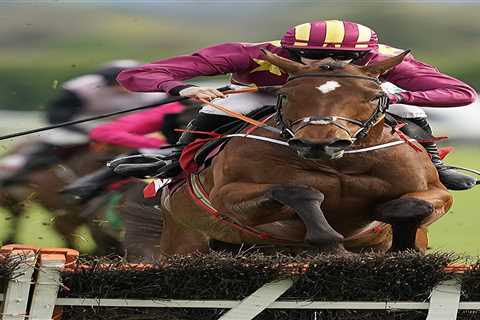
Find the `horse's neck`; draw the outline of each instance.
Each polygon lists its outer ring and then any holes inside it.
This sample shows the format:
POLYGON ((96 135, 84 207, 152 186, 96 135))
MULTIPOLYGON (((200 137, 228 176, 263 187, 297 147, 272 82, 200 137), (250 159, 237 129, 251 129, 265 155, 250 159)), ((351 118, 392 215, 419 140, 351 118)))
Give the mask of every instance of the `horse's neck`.
POLYGON ((103 167, 105 164, 105 159, 107 158, 107 154, 102 155, 97 153, 87 150, 83 152, 78 152, 67 159, 64 163, 65 166, 71 170, 77 175, 80 176, 85 175, 103 167))

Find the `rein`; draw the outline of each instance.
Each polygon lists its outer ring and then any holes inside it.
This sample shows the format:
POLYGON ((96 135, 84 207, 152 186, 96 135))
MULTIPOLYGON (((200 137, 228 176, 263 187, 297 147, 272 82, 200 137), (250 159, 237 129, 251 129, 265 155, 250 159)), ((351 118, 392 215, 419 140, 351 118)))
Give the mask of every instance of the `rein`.
MULTIPOLYGON (((418 141, 414 139, 408 139, 408 142, 401 140, 394 141, 387 143, 377 145, 358 149, 346 150, 342 153, 347 154, 351 154, 360 153, 378 150, 387 148, 403 144, 410 142, 410 143, 418 141)), ((240 133, 241 134, 229 134, 221 137, 224 138, 228 138, 235 137, 246 138, 263 141, 275 144, 289 147, 288 142, 262 136, 248 134, 244 134, 240 133)))
MULTIPOLYGON (((345 131, 350 137, 352 141, 366 137, 370 129, 383 118, 385 113, 388 108, 388 96, 384 94, 378 98, 377 107, 370 117, 366 120, 362 121, 345 117, 332 115, 333 116, 313 116, 301 118, 287 123, 282 114, 282 110, 286 100, 286 95, 278 95, 277 102, 277 110, 275 118, 277 124, 280 128, 282 137, 289 139, 295 137, 295 133, 307 126, 312 125, 333 125, 345 131), (352 123, 360 127, 353 135, 350 132, 345 126, 337 121, 340 120, 352 123), (291 128, 300 124, 301 125, 294 130, 291 128)), ((288 77, 287 82, 300 78, 311 77, 344 78, 351 78, 372 81, 377 84, 381 83, 379 79, 373 77, 343 74, 308 73, 288 77)))

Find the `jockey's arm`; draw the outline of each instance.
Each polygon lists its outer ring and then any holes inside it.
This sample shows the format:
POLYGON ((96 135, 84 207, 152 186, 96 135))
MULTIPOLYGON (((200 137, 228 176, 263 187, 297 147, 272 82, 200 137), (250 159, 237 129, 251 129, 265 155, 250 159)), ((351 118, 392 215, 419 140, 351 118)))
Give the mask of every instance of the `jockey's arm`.
POLYGON ((166 92, 172 95, 178 95, 181 90, 192 86, 182 81, 199 76, 211 76, 232 73, 247 70, 252 62, 247 48, 240 43, 224 43, 199 50, 191 55, 180 56, 153 62, 139 67, 128 69, 120 73, 117 80, 120 84, 129 90, 133 91, 148 92, 161 91, 166 92))
POLYGON ((82 111, 84 103, 80 97, 74 92, 66 89, 62 89, 58 96, 49 103, 47 107, 47 114, 46 112, 47 121, 51 124, 55 124, 64 122, 72 120, 75 116, 79 115, 82 111))
POLYGON ((473 103, 477 98, 477 94, 474 89, 461 81, 450 76, 443 74, 433 67, 417 60, 409 54, 404 61, 388 72, 382 78, 407 91, 396 94, 398 101, 391 101, 394 103, 401 103, 418 106, 449 107, 453 107, 464 106, 473 103))
POLYGON ((148 136, 148 134, 160 131, 162 127, 164 118, 167 114, 178 113, 184 110, 184 106, 177 102, 162 106, 119 118, 111 122, 97 126, 90 131, 90 138, 97 142, 137 149, 144 148, 158 148, 166 143, 166 139, 148 136))

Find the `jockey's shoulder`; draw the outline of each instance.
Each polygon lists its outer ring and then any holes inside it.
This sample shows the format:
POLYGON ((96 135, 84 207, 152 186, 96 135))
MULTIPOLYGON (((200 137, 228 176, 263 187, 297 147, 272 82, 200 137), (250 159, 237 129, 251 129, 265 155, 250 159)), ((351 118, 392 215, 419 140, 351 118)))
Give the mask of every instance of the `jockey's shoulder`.
POLYGON ((257 42, 226 42, 213 45, 206 48, 204 49, 211 49, 216 48, 220 49, 225 48, 241 48, 249 50, 249 49, 253 49, 253 50, 262 48, 271 49, 277 50, 282 49, 280 44, 280 40, 273 40, 275 41, 257 42))
POLYGON ((263 47, 280 48, 281 46, 280 40, 274 40, 270 41, 260 42, 255 43, 241 42, 240 44, 244 45, 245 46, 250 46, 255 47, 253 46, 263 47))
MULTIPOLYGON (((378 62, 389 58, 400 54, 407 50, 399 48, 398 48, 383 44, 379 44, 378 48, 374 50, 371 51, 368 55, 368 63, 370 64, 374 62, 378 62)), ((415 59, 412 54, 408 54, 405 58, 404 61, 412 60, 416 60, 415 59)))
POLYGON ((407 50, 403 49, 397 48, 387 45, 383 44, 379 44, 378 48, 378 52, 380 55, 387 56, 395 56, 400 54, 405 51, 407 50))
POLYGON ((80 76, 65 82, 62 86, 64 89, 75 92, 78 91, 91 90, 95 90, 99 88, 103 87, 107 84, 104 79, 101 75, 93 74, 88 74, 86 75, 80 76))
POLYGON ((214 45, 204 48, 199 50, 199 52, 206 53, 212 53, 217 55, 222 54, 238 54, 248 56, 251 58, 260 58, 264 56, 262 49, 265 49, 271 52, 284 56, 288 55, 286 50, 280 46, 280 41, 279 40, 275 41, 269 41, 256 43, 248 42, 227 42, 214 45))
POLYGON ((261 49, 266 49, 274 53, 279 53, 287 50, 283 48, 282 49, 280 42, 280 40, 272 40, 274 41, 270 41, 255 43, 242 43, 243 46, 252 48, 256 51, 258 51, 261 49))

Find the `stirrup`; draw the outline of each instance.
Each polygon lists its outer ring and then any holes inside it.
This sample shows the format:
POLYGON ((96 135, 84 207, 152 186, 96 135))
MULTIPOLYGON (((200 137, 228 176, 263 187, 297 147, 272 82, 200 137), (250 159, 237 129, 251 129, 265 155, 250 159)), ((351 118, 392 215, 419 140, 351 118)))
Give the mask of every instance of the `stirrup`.
POLYGON ((161 156, 154 154, 134 154, 136 155, 131 155, 119 157, 107 162, 106 166, 111 168, 114 169, 119 165, 128 163, 131 164, 141 164, 152 163, 156 162, 160 160, 164 160, 161 156))
POLYGON ((113 168, 113 171, 118 174, 124 176, 131 176, 143 179, 143 178, 152 177, 158 172, 158 170, 166 166, 167 166, 167 162, 163 160, 159 160, 152 163, 145 163, 141 164, 135 163, 123 163, 119 164, 113 168))

